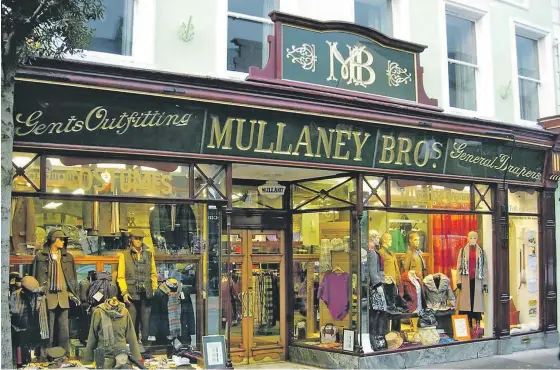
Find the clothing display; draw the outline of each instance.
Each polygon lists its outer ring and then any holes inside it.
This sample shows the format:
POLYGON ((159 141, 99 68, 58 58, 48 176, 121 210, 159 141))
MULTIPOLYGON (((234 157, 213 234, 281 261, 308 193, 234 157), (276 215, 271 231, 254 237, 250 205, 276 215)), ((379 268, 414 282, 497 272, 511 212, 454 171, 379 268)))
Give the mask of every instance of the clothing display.
POLYGON ((193 237, 197 235, 197 223, 195 215, 190 205, 186 204, 173 205, 163 204, 157 204, 151 212, 149 220, 150 231, 154 247, 163 250, 170 251, 168 250, 177 251, 183 249, 187 250, 191 253, 200 253, 200 251, 193 250, 193 237))
POLYGON ((131 354, 134 359, 141 360, 141 355, 132 319, 124 303, 118 302, 112 304, 108 301, 98 306, 93 312, 91 324, 84 356, 84 363, 91 363, 94 359, 94 349, 100 347, 105 350, 105 361, 104 368, 111 368, 114 366, 115 356, 123 352, 131 354))
POLYGON ((404 268, 405 272, 411 270, 415 271, 416 275, 422 280, 426 269, 426 265, 420 249, 415 249, 409 248, 406 253, 404 264, 404 268))
POLYGON ((390 234, 392 238, 392 242, 389 248, 391 252, 396 253, 405 253, 406 251, 405 235, 403 233, 401 229, 394 229, 389 231, 389 235, 390 234))
POLYGON ((148 248, 144 243, 139 251, 131 247, 122 253, 119 257, 117 277, 117 282, 122 295, 129 294, 133 300, 138 300, 142 292, 149 298, 153 297, 153 292, 157 289, 158 285, 154 256, 152 252, 148 251, 148 248))
POLYGON ((333 246, 330 239, 321 239, 320 250, 320 255, 319 262, 320 272, 327 272, 332 270, 331 253, 333 246))
POLYGON ((152 304, 150 322, 150 336, 155 336, 156 344, 169 344, 169 337, 176 338, 183 344, 190 344, 192 340, 190 336, 196 334, 195 318, 193 304, 187 287, 183 286, 179 282, 174 288, 163 282, 156 291, 152 300, 152 304))
POLYGON ((254 271, 252 279, 252 285, 254 294, 252 302, 248 304, 252 304, 253 318, 253 325, 257 328, 259 333, 265 333, 272 327, 274 327, 279 319, 279 314, 278 305, 274 303, 279 301, 280 297, 279 296, 278 277, 271 272, 254 271))
POLYGON ((426 276, 423 281, 424 285, 426 302, 426 307, 438 311, 443 311, 456 308, 456 299, 452 289, 450 279, 442 273, 437 273, 426 276))
POLYGON ((12 197, 11 212, 12 213, 10 234, 11 240, 11 253, 18 254, 30 254, 27 245, 34 247, 37 241, 36 238, 36 229, 35 210, 34 199, 30 197, 12 197))
POLYGON ((398 265, 397 258, 395 254, 385 246, 382 246, 379 250, 379 255, 382 257, 384 265, 384 271, 385 277, 391 277, 393 281, 397 286, 400 282, 400 269, 398 265))
POLYGON ((422 283, 422 281, 416 274, 414 270, 411 270, 402 274, 399 292, 401 296, 404 300, 408 307, 410 312, 417 312, 423 308, 424 300, 423 296, 424 294, 422 283))
POLYGON ((128 228, 127 208, 126 204, 117 202, 85 202, 82 209, 83 221, 83 227, 88 233, 88 235, 96 235, 103 236, 120 235, 121 232, 126 232, 128 228))
POLYGON ((222 328, 225 328, 226 323, 229 323, 228 327, 230 327, 238 322, 241 318, 241 303, 238 298, 241 291, 240 281, 236 282, 235 283, 231 277, 224 276, 221 281, 221 308, 222 312, 221 314, 222 328))
POLYGON ((472 246, 468 245, 460 250, 457 262, 458 285, 461 284, 458 300, 458 308, 460 311, 481 312, 485 312, 483 290, 488 284, 488 268, 484 250, 478 245, 472 246))
POLYGON ((342 320, 347 316, 349 309, 349 282, 350 276, 347 272, 337 273, 330 271, 324 275, 321 281, 318 292, 318 298, 324 301, 328 308, 331 317, 338 320, 342 320))

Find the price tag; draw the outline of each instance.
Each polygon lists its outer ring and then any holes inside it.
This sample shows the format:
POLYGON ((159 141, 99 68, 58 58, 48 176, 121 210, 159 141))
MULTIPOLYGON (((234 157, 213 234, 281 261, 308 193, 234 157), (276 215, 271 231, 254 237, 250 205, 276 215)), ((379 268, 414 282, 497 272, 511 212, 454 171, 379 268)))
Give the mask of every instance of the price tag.
POLYGON ((94 296, 93 294, 93 298, 98 302, 105 296, 100 292, 97 292, 94 296))
POLYGON ((185 298, 184 292, 182 291, 181 290, 180 298, 184 300, 185 298))

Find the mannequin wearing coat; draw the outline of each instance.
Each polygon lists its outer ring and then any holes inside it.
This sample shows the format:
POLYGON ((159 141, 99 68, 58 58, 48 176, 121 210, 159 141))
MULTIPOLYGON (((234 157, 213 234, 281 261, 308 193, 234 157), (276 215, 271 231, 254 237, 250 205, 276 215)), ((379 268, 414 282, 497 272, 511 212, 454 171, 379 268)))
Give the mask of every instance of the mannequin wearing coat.
POLYGON ((480 322, 483 311, 485 311, 484 306, 484 293, 488 291, 488 262, 484 251, 478 243, 478 233, 472 230, 468 235, 468 244, 459 251, 457 262, 457 270, 458 276, 457 287, 459 291, 458 298, 458 308, 461 314, 467 314, 470 322, 473 318, 480 322))
POLYGON ((389 317, 387 311, 387 304, 385 296, 384 287, 385 279, 383 265, 383 260, 378 252, 379 244, 379 234, 372 229, 369 234, 369 239, 367 257, 367 268, 369 281, 368 288, 369 307, 368 311, 369 315, 369 336, 372 349, 375 351, 386 349, 384 346, 378 345, 384 340, 384 336, 388 333, 389 327, 389 317))
POLYGON ((423 280, 426 268, 425 262, 422 256, 422 254, 419 248, 420 242, 420 238, 419 234, 415 233, 411 233, 409 236, 409 247, 406 253, 404 264, 404 268, 405 272, 412 270, 414 271, 417 277, 421 280, 423 280))

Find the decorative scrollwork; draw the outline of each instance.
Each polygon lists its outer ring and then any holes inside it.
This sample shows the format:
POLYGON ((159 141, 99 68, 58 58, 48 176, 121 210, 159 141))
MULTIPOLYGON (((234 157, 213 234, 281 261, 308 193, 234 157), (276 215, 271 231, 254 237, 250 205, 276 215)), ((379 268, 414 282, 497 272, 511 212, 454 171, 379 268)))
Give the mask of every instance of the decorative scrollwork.
POLYGON ((291 59, 292 63, 297 63, 301 65, 304 70, 310 70, 315 73, 315 66, 317 59, 315 51, 315 45, 305 43, 298 47, 294 45, 291 46, 291 51, 288 47, 286 50, 287 54, 286 57, 291 59))
POLYGON ((389 59, 388 64, 387 73, 389 86, 398 86, 402 84, 408 84, 409 81, 411 81, 411 75, 406 68, 402 68, 397 62, 391 62, 389 59))

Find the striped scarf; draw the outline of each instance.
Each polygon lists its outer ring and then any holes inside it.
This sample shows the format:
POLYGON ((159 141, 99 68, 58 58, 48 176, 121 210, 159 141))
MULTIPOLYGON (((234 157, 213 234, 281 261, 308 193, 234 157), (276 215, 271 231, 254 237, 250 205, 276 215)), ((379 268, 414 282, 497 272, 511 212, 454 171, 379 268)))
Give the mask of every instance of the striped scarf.
MULTIPOLYGON (((32 314, 36 314, 32 310, 37 310, 39 321, 39 326, 41 339, 49 339, 49 330, 48 319, 47 306, 45 297, 41 296, 37 296, 34 293, 30 298, 30 306, 29 308, 32 312, 32 314)), ((10 310, 12 314, 23 315, 25 310, 25 304, 24 299, 22 296, 22 289, 18 289, 17 291, 13 292, 10 298, 10 310)))
POLYGON ((49 268, 50 273, 49 280, 49 292, 61 292, 63 289, 63 275, 61 263, 61 255, 60 251, 57 251, 55 259, 50 251, 49 253, 50 269, 49 268))
POLYGON ((48 319, 47 306, 46 297, 42 296, 37 297, 37 308, 39 316, 39 322, 41 339, 49 339, 49 330, 48 319))
MULTIPOLYGON (((468 248, 471 247, 467 244, 462 250, 461 248, 459 271, 460 275, 469 275, 469 255, 468 248)), ((478 245, 476 245, 476 250, 478 254, 476 261, 476 268, 475 273, 477 274, 476 278, 480 280, 484 280, 483 272, 484 262, 485 264, 484 258, 484 254, 481 247, 478 245)))
POLYGON ((171 291, 170 287, 165 282, 160 285, 159 289, 163 291, 168 297, 168 302, 167 306, 168 310, 169 330, 169 335, 173 337, 177 337, 181 335, 181 312, 180 293, 182 289, 181 285, 179 282, 176 292, 171 291))

